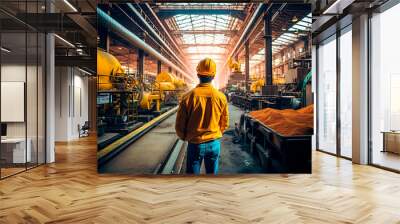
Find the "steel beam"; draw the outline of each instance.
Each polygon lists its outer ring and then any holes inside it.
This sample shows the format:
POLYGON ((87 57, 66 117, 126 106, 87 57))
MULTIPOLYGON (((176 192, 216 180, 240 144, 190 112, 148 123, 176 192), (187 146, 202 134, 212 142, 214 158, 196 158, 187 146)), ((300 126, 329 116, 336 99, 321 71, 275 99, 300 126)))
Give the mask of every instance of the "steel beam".
POLYGON ((237 34, 238 30, 175 30, 171 32, 173 33, 173 35, 191 34, 220 34, 229 35, 233 35, 237 34))
MULTIPOLYGON (((143 0, 140 2, 147 3, 186 3, 189 1, 185 0, 143 0)), ((264 1, 262 0, 218 0, 218 2, 225 3, 255 3, 259 2, 260 3, 264 1)), ((210 3, 210 0, 194 0, 192 1, 189 2, 200 3, 210 3)), ((130 2, 133 0, 116 0, 119 3, 130 2)))
POLYGON ((271 15, 270 13, 266 13, 264 17, 264 28, 265 48, 265 80, 266 85, 272 85, 272 39, 271 20, 271 15))
POLYGON ((182 48, 195 47, 218 47, 227 48, 231 45, 227 44, 198 44, 192 43, 194 44, 182 44, 181 46, 182 48))
POLYGON ((144 53, 142 49, 138 49, 137 66, 137 70, 139 78, 142 84, 143 82, 144 84, 143 80, 144 82, 144 68, 145 58, 144 53))
POLYGON ((249 58, 250 58, 249 56, 250 52, 249 47, 249 43, 248 40, 245 44, 245 88, 247 93, 249 90, 249 75, 250 63, 249 65, 250 61, 249 58))
POLYGON ((157 72, 158 74, 161 73, 162 67, 162 63, 159 59, 157 62, 157 72))
MULTIPOLYGON (((214 2, 223 3, 263 3, 267 1, 265 0, 219 0, 214 2)), ((142 0, 139 2, 144 3, 152 3, 150 4, 157 3, 188 3, 188 0, 142 0)), ((289 3, 292 4, 298 4, 307 3, 307 1, 303 0, 290 0, 289 3)), ((210 3, 210 0, 193 0, 189 2, 192 3, 210 3)), ((287 0, 267 0, 268 2, 273 3, 286 3, 289 1, 287 0)), ((127 3, 132 2, 132 0, 113 0, 114 3, 127 3)))
POLYGON ((242 20, 245 18, 245 14, 243 10, 225 9, 161 9, 163 10, 159 10, 158 15, 163 19, 167 19, 177 15, 229 15, 238 19, 242 20))
POLYGON ((58 66, 70 66, 83 67, 87 67, 93 70, 97 69, 96 68, 96 58, 92 56, 55 56, 55 65, 58 66))
POLYGON ((202 5, 197 4, 187 5, 189 4, 184 4, 180 5, 180 4, 167 5, 163 4, 164 5, 158 5, 157 8, 159 10, 170 9, 168 10, 182 9, 186 10, 195 9, 229 9, 242 10, 246 7, 245 6, 240 4, 230 5, 226 5, 222 4, 220 5, 216 5, 200 4, 202 5))
POLYGON ((188 53, 185 54, 188 55, 192 55, 190 56, 194 55, 192 56, 199 55, 209 55, 207 54, 219 56, 223 55, 227 55, 224 53, 213 53, 202 51, 203 52, 188 53))

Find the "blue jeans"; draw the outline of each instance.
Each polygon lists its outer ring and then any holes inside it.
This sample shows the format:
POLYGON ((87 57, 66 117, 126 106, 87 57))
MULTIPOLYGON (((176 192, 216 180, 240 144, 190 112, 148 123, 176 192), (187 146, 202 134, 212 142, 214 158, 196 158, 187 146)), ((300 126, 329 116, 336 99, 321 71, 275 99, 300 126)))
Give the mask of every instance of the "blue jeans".
POLYGON ((196 174, 196 175, 200 174, 200 171, 203 159, 204 158, 206 173, 209 174, 217 174, 218 170, 218 165, 220 153, 220 139, 216 139, 211 141, 199 144, 195 144, 189 143, 187 150, 187 173, 190 174, 196 174))

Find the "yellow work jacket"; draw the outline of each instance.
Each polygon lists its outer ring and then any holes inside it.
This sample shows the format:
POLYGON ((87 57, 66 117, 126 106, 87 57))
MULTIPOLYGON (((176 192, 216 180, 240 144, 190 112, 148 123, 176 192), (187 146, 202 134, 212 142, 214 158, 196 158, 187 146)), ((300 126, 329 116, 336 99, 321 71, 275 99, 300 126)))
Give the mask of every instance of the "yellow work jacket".
POLYGON ((221 138, 224 131, 228 128, 229 124, 228 104, 225 95, 216 89, 209 83, 198 84, 198 86, 183 96, 181 100, 177 114, 175 127, 177 135, 180 139, 188 141, 190 143, 198 144, 216 139, 221 138))

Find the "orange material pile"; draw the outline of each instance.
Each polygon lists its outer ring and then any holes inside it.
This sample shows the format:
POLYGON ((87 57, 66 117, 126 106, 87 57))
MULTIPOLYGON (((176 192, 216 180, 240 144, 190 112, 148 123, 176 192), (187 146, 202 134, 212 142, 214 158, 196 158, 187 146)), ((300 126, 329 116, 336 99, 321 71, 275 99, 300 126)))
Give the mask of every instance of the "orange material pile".
POLYGON ((250 116, 260 121, 260 122, 284 136, 309 135, 313 134, 313 104, 308 106, 297 110, 290 109, 280 110, 269 108, 264 109, 250 112, 250 116))

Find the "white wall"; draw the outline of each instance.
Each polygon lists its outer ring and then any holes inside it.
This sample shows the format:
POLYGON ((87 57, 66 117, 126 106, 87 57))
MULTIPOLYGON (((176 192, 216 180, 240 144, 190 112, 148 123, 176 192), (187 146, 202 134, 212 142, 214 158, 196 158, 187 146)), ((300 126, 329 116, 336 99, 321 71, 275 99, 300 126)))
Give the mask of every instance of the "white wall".
POLYGON ((56 67, 56 76, 55 109, 55 117, 56 123, 55 141, 68 141, 79 138, 78 125, 83 125, 85 121, 88 121, 88 78, 81 72, 78 69, 70 67, 56 67))
MULTIPOLYGON (((26 69, 25 64, 3 64, 1 67, 1 82, 26 82, 25 77, 26 73, 26 69)), ((8 137, 25 137, 25 122, 12 122, 7 124, 7 131, 8 137)), ((27 88, 27 107, 36 107, 36 88, 27 88)), ((28 123, 28 129, 31 127, 36 130, 36 113, 27 113, 28 122, 35 121, 35 128, 32 123, 30 126, 28 123)), ((36 73, 36 66, 29 66, 28 64, 27 70, 29 75, 36 73)), ((29 86, 36 86, 36 80, 29 80, 29 86)), ((7 110, 7 108, 2 108, 2 110, 7 110)), ((28 137, 30 137, 29 134, 29 129, 28 132, 28 137)))
MULTIPOLYGON (((23 82, 27 84, 26 91, 27 89, 26 100, 26 107, 22 108, 22 110, 26 110, 27 116, 27 120, 23 122, 7 122, 7 137, 12 138, 24 138, 26 134, 28 139, 30 139, 32 153, 31 153, 33 163, 38 158, 40 163, 44 163, 44 133, 45 135, 44 126, 45 124, 43 111, 44 111, 44 92, 43 85, 44 87, 42 68, 30 65, 26 67, 24 62, 22 65, 21 63, 14 62, 12 63, 4 63, 1 67, 1 82, 23 82), (40 156, 36 156, 38 152, 40 156), (25 80, 26 76, 28 80, 25 80)), ((11 108, 1 108, 1 110, 8 110, 11 108)), ((13 111, 6 111, 9 112, 13 111)))
MULTIPOLYGON (((25 82, 25 64, 22 65, 18 64, 3 64, 1 67, 1 81, 16 81, 25 82)), ((25 123, 23 122, 19 122, 15 123, 7 123, 7 137, 25 137, 25 123)), ((8 108, 1 108, 1 110, 5 110, 8 108)))
POLYGON ((66 141, 68 138, 68 133, 70 132, 69 127, 68 121, 69 113, 69 105, 68 101, 70 100, 69 93, 70 77, 67 75, 69 71, 67 67, 56 67, 55 70, 55 141, 66 141))

